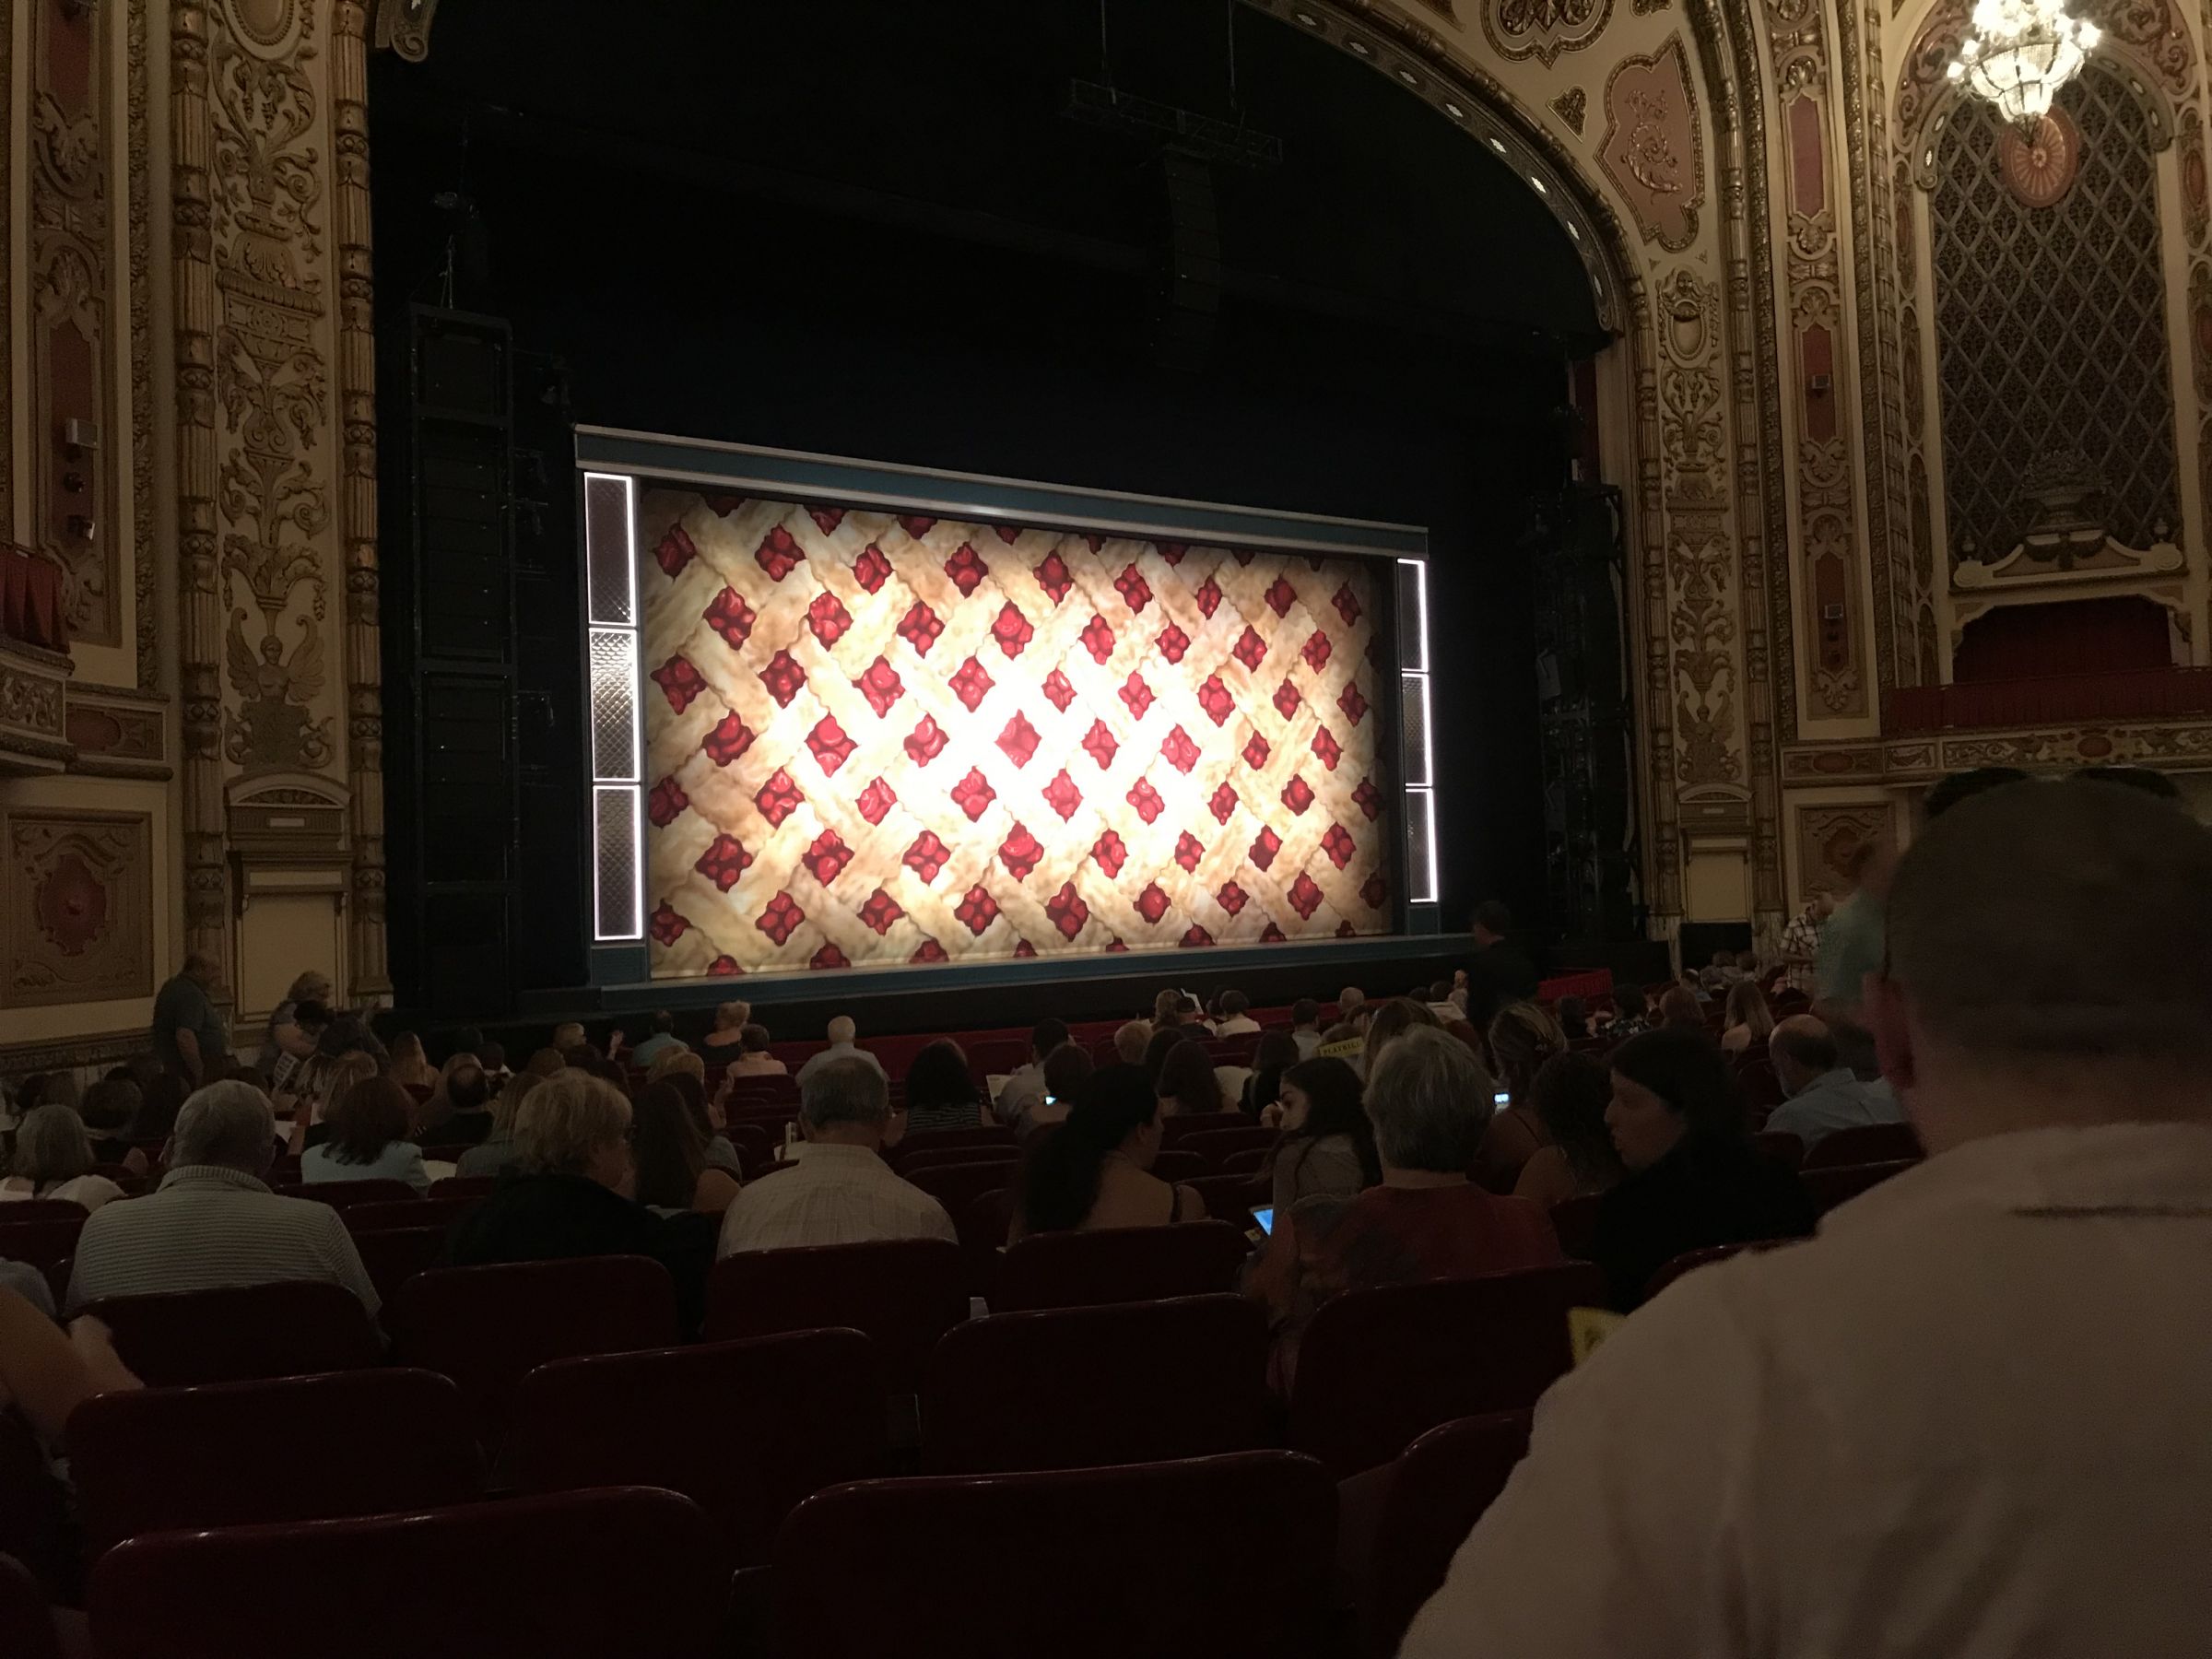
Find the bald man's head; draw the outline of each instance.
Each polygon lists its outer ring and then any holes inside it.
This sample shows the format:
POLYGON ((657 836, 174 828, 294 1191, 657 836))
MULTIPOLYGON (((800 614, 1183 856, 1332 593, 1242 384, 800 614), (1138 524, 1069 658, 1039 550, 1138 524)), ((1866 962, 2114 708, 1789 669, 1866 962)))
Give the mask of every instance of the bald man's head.
MULTIPOLYGON (((2134 1114, 2169 1115, 2154 1098, 2174 1091, 2204 1100, 2212 1051, 2212 832, 2166 801, 2111 783, 2013 784, 1965 800, 1929 827, 1903 857, 1888 902, 1888 962, 1875 1019, 1886 1071, 1909 1089, 2004 1078, 2006 1089, 2028 1096, 2060 1089, 2084 1099, 2085 1122, 2100 1111, 2086 1096, 2143 1092, 2134 1114)), ((2021 1112, 2047 1122, 2051 1113, 2024 1100, 2021 1112)))
POLYGON ((1796 1015, 1778 1022, 1769 1039, 1770 1058, 1785 1090, 1794 1097, 1817 1078, 1838 1068, 1840 1050, 1826 1022, 1811 1015, 1796 1015))

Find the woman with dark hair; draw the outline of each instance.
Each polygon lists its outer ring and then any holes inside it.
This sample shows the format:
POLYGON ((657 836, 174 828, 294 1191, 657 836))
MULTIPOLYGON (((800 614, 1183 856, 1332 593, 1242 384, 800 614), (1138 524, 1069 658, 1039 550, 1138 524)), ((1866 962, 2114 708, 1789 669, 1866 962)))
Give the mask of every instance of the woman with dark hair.
POLYGON ((125 1072, 109 1076, 87 1088, 79 1112, 90 1135, 95 1159, 123 1166, 135 1175, 144 1176, 147 1167, 145 1154, 125 1138, 142 1106, 142 1091, 138 1083, 125 1072))
POLYGON ((1674 1257, 1692 1249, 1809 1234, 1817 1218, 1794 1173, 1758 1152, 1749 1137, 1743 1102, 1729 1064, 1700 1029, 1662 1027, 1628 1041, 1611 1056, 1612 1095, 1605 1118, 1629 1175, 1602 1198, 1596 1217, 1594 1254, 1607 1277, 1611 1301, 1624 1312, 1640 1303, 1651 1275, 1674 1257))
POLYGON ((351 1083, 331 1101, 324 1117, 327 1137, 300 1154, 301 1180, 308 1183, 379 1179, 402 1181, 427 1196, 431 1182, 419 1147, 406 1140, 412 1100, 401 1085, 373 1073, 351 1083))
POLYGON ((1550 1206, 1573 1196, 1604 1193, 1618 1182, 1625 1171, 1605 1120, 1613 1085, 1604 1065, 1588 1055, 1570 1053, 1552 1056, 1538 1071, 1530 1090, 1530 1104, 1550 1137, 1550 1144, 1537 1148, 1522 1169, 1512 1194, 1550 1206))
POLYGON ((1556 1016, 1562 1035, 1570 1043, 1585 1040, 1591 1035, 1585 998, 1570 994, 1559 998, 1556 1007, 1556 1016))
POLYGON ((1245 1113, 1257 1119, 1268 1107, 1279 1104, 1283 1074, 1300 1062, 1299 1046, 1289 1031, 1270 1030, 1261 1033, 1253 1053, 1252 1072, 1245 1082, 1240 1105, 1245 1113))
POLYGON ((1229 1111, 1229 1103, 1218 1077, 1211 1053, 1200 1041, 1189 1040, 1172 1046, 1166 1054, 1155 1086, 1164 1113, 1177 1116, 1211 1115, 1229 1111))
POLYGON ((1179 1044, 1194 1040, 1194 1033, 1190 1029, 1178 1023, 1157 1024, 1146 1046, 1142 1064, 1147 1081, 1157 1086, 1168 1055, 1179 1044))
POLYGON ((1361 1079, 1345 1060, 1319 1056, 1288 1067, 1281 1080, 1282 1135, 1269 1156, 1267 1170, 1275 1208, 1283 1213, 1300 1198, 1318 1195, 1349 1198, 1381 1181, 1381 1171, 1371 1124, 1361 1105, 1361 1079))
POLYGON ((963 1050, 951 1039, 938 1039, 922 1048, 910 1065, 905 1078, 906 1133, 911 1135, 935 1130, 977 1128, 982 1124, 981 1097, 963 1050))
POLYGON ((1022 1171, 1011 1237, 1038 1232, 1153 1226, 1202 1218, 1205 1204, 1192 1188, 1164 1182, 1148 1172, 1161 1144, 1160 1104, 1140 1068, 1117 1065, 1098 1069, 1085 1081, 1067 1120, 1038 1137, 1022 1171))
POLYGON ((692 1212, 719 1217, 737 1196, 741 1183, 726 1171, 707 1163, 703 1141, 681 1091, 667 1078, 641 1089, 633 1105, 630 1136, 636 1169, 635 1199, 666 1215, 692 1212))
POLYGON ((1032 1097, 1018 1112, 1014 1126, 1018 1137, 1023 1141, 1067 1120, 1076 1100, 1096 1067, 1088 1052, 1077 1043, 1066 1041, 1054 1047, 1042 1060, 1042 1095, 1032 1097))
POLYGON ((1404 997, 1393 997, 1375 1008, 1365 1027, 1362 1075, 1371 1076, 1377 1062, 1389 1043, 1415 1026, 1441 1030, 1441 1021, 1427 1005, 1404 997))
POLYGON ((1726 997, 1724 1030, 1720 1041, 1723 1051, 1732 1058, 1765 1053, 1768 1039, 1771 1036, 1775 1021, 1767 999, 1755 980, 1743 979, 1730 988, 1726 997))
POLYGON ((1473 1174, 1477 1182, 1494 1193, 1510 1194, 1528 1159, 1549 1137, 1529 1098, 1535 1074, 1547 1060, 1567 1049, 1567 1041, 1551 1016, 1537 1004, 1519 1001, 1500 1008, 1489 1024, 1488 1041, 1498 1093, 1507 1098, 1497 1106, 1487 1126, 1473 1174))
POLYGON ((724 1135, 727 1120, 721 1105, 709 1099, 701 1076, 687 1068, 671 1071, 657 1080, 674 1088, 682 1100, 700 1139, 704 1163, 742 1180, 742 1163, 732 1142, 724 1135))

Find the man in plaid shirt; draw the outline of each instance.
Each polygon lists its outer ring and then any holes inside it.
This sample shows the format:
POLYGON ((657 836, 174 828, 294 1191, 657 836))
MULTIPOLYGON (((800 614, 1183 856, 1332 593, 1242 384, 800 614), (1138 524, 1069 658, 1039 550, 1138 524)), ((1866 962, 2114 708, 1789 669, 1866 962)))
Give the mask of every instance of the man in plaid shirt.
POLYGON ((1835 906, 1832 896, 1826 891, 1818 891, 1784 929, 1781 950, 1785 963, 1785 985, 1810 996, 1814 994, 1816 960, 1821 928, 1835 906))

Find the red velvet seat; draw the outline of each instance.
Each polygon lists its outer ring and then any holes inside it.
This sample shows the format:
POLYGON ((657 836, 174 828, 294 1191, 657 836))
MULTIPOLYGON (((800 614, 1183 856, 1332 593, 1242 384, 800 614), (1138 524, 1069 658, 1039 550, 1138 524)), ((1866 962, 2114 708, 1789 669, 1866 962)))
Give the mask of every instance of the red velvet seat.
POLYGON ((354 1204, 342 1210, 342 1217, 348 1230, 356 1235, 392 1227, 450 1226, 481 1201, 474 1196, 450 1195, 441 1197, 411 1197, 406 1200, 380 1201, 354 1204))
POLYGON ((970 1313, 960 1247, 943 1240, 910 1240, 738 1253, 717 1262, 709 1277, 703 1338, 713 1342, 786 1332, 843 1326, 863 1332, 874 1342, 887 1388, 895 1394, 917 1390, 924 1367, 937 1339, 970 1313))
POLYGON ((1269 1204, 1271 1195, 1269 1183, 1255 1173, 1226 1173, 1205 1177, 1187 1182, 1205 1201, 1208 1217, 1235 1225, 1241 1230, 1252 1227, 1251 1210, 1269 1204))
POLYGON ((1208 1219, 1152 1228, 1054 1232, 1032 1235, 1013 1245, 1001 1260, 990 1303, 994 1312, 1017 1312, 1208 1294, 1230 1289, 1250 1250, 1241 1231, 1229 1223, 1208 1219))
POLYGON ((547 1659, 547 1655, 658 1655, 662 1659, 694 1659, 709 1650, 728 1588, 712 1524, 697 1505, 672 1492, 643 1488, 612 1488, 372 1517, 134 1537, 103 1556, 93 1575, 89 1618, 99 1651, 131 1659, 547 1659))
POLYGON ((32 1573, 21 1562, 0 1553, 0 1652, 14 1659, 62 1659, 47 1598, 32 1573))
MULTIPOLYGON (((68 1492, 53 1473, 39 1436, 15 1407, 0 1406, 0 1564, 11 1559, 20 1563, 34 1582, 41 1606, 46 1599, 74 1594, 77 1577, 68 1492)), ((12 1654, 13 1650, 0 1643, 0 1654, 12 1654)))
POLYGON ((24 1198, 0 1201, 0 1225, 18 1225, 33 1222, 66 1221, 73 1218, 80 1220, 89 1212, 72 1200, 58 1199, 24 1198))
POLYGON ((74 1203, 65 1206, 75 1214, 26 1220, 15 1218, 9 1212, 19 1206, 10 1204, 0 1209, 0 1259, 24 1263, 43 1270, 73 1253, 88 1213, 74 1203))
POLYGON ((1467 1418, 1428 1430, 1395 1460, 1375 1535, 1361 1606, 1361 1646, 1368 1659, 1391 1659, 1416 1613, 1444 1581, 1452 1558, 1504 1485, 1528 1448, 1532 1413, 1520 1411, 1467 1418))
POLYGON ((1655 1271, 1647 1283, 1643 1298, 1647 1301, 1668 1285, 1697 1268, 1724 1260, 1746 1251, 1764 1251, 1799 1241, 1792 1238, 1762 1241, 1733 1242, 1687 1251, 1671 1259, 1655 1271))
POLYGON ((120 1358, 149 1386, 181 1386, 301 1375, 377 1365, 382 1359, 382 1343, 364 1305, 352 1292, 330 1282, 302 1280, 102 1300, 83 1310, 110 1324, 120 1358))
POLYGON ((1224 1294, 1138 1303, 998 1314, 960 1324, 940 1340, 929 1364, 924 1395, 924 1468, 932 1473, 987 1473, 1159 1461, 1259 1448, 1271 1443, 1272 1401, 1265 1380, 1268 1337, 1265 1312, 1247 1297, 1224 1294))
POLYGON ((434 1200, 460 1197, 477 1198, 488 1195, 498 1183, 495 1176, 452 1176, 434 1181, 429 1196, 434 1200))
POLYGON ((811 1498, 786 1521, 774 1551, 780 1620, 791 1659, 1300 1659, 1319 1653, 1335 1510, 1335 1487, 1313 1462, 1278 1450, 1167 1463, 986 1477, 935 1477, 851 1484, 811 1498), (866 1563, 865 1593, 855 1594, 854 1563, 866 1563))
POLYGON ((65 1441, 90 1558, 129 1536, 149 1532, 361 1515, 465 1501, 481 1490, 482 1467, 462 1400, 450 1380, 425 1371, 387 1368, 256 1382, 103 1394, 84 1402, 68 1420, 65 1441), (280 1454, 268 1449, 268 1438, 281 1425, 289 1443, 280 1454))
POLYGON ((356 1205, 407 1201, 419 1202, 421 1197, 406 1182, 394 1179, 307 1182, 276 1185, 281 1195, 312 1200, 344 1210, 356 1205))
POLYGON ((1604 1275, 1585 1263, 1349 1292, 1327 1303, 1314 1315, 1300 1343, 1290 1401, 1289 1443, 1321 1460, 1340 1479, 1391 1461, 1426 1430, 1463 1416, 1527 1408, 1571 1363, 1567 1315, 1572 1306, 1604 1306, 1604 1275))
MULTIPOLYGON (((988 1296, 995 1278, 999 1256, 1007 1240, 1018 1194, 1010 1185, 980 1194, 970 1202, 954 1218, 964 1263, 964 1281, 971 1296, 988 1296)), ((1017 1169, 1006 1171, 1010 1182, 1017 1178, 1017 1169)))
POLYGON ((683 1492, 714 1518, 731 1567, 765 1563, 778 1525, 800 1500, 836 1483, 881 1474, 886 1457, 885 1391, 873 1345, 856 1330, 819 1329, 731 1342, 554 1361, 529 1373, 515 1390, 503 1474, 525 1492, 628 1484, 651 1485, 683 1492))
POLYGON ((1221 1175, 1256 1176, 1266 1167, 1269 1152, 1266 1147, 1248 1147, 1226 1154, 1219 1159, 1218 1171, 1221 1175))
POLYGON ((388 1304, 401 1284, 417 1274, 440 1267, 444 1264, 449 1229, 441 1224, 414 1227, 385 1227, 356 1234, 353 1241, 365 1268, 381 1299, 388 1304))
POLYGON ((981 1194, 1013 1185, 1018 1161, 1010 1155, 917 1168, 902 1177, 940 1202, 949 1216, 958 1217, 981 1194))
POLYGON ((1178 1146, 1164 1148, 1156 1155, 1149 1171, 1158 1179, 1173 1183, 1197 1180, 1216 1172, 1210 1159, 1178 1146))
POLYGON ((1563 1253, 1571 1258, 1588 1262, 1594 1253, 1597 1216, 1603 1194, 1578 1194, 1552 1206, 1548 1213, 1563 1253))
POLYGON ((1253 1121, 1235 1110, 1217 1112, 1186 1115, 1171 1114, 1160 1118, 1163 1145, 1170 1147, 1178 1147, 1187 1136, 1212 1132, 1249 1127, 1253 1121))
POLYGON ((1871 1164, 1809 1168, 1801 1171, 1799 1177, 1818 1213, 1822 1216, 1891 1177, 1912 1168, 1922 1160, 1915 1159, 1871 1164))
POLYGON ((453 1379, 470 1406, 472 1420, 488 1442, 497 1440, 513 1386, 533 1368, 558 1359, 669 1347, 679 1339, 674 1285, 665 1266, 641 1256, 601 1256, 445 1269, 418 1273, 404 1283, 384 1312, 395 1363, 430 1369, 453 1379))
POLYGON ((1918 1161, 1925 1156, 1913 1125, 1902 1122, 1856 1126, 1835 1130, 1820 1138, 1806 1153, 1803 1168, 1813 1170, 1840 1166, 1918 1161))
POLYGON ((889 1159, 901 1175, 911 1179, 921 1171, 962 1165, 996 1163, 1011 1166, 1018 1162, 1018 1151, 1009 1134, 998 1131, 991 1141, 945 1147, 911 1149, 902 1143, 889 1159))
POLYGON ((1221 1171, 1223 1159, 1235 1153, 1254 1149, 1265 1152, 1274 1147, 1279 1138, 1281 1131, 1254 1124, 1241 1128, 1210 1130, 1183 1135, 1176 1143, 1176 1150, 1195 1154, 1205 1160, 1212 1171, 1221 1171))
POLYGON ((1794 1171, 1801 1167, 1806 1156, 1804 1143, 1797 1135, 1787 1131, 1760 1131, 1753 1136, 1754 1145, 1759 1151, 1794 1171))

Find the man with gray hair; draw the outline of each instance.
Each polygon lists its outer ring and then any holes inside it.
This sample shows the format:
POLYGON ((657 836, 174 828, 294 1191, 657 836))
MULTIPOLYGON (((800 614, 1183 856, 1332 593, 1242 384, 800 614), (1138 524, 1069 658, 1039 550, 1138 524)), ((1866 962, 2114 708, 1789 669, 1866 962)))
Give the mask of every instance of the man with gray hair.
POLYGON ((958 1239, 952 1221, 940 1203, 894 1173, 879 1154, 893 1118, 885 1075, 870 1056, 853 1054, 823 1060, 803 1082, 799 1125, 806 1143, 805 1156, 790 1168, 747 1184, 724 1215, 717 1253, 721 1257, 749 1251, 919 1238, 958 1239))
POLYGON ((1794 1135, 1807 1151, 1835 1130, 1903 1121, 1894 1092, 1886 1083, 1863 1084, 1843 1057, 1835 1035, 1819 1018, 1798 1014, 1778 1023, 1769 1038, 1770 1058, 1788 1099, 1766 1120, 1765 1129, 1794 1135))
POLYGON ((336 1208, 316 1202, 276 1195, 263 1182, 275 1154, 275 1121, 267 1098, 251 1083, 234 1079, 210 1085, 192 1094, 177 1113, 171 1141, 171 1166, 154 1194, 104 1206, 88 1218, 80 1235, 65 1304, 70 1312, 102 1299, 301 1279, 328 1280, 357 1294, 372 1317, 380 1300, 336 1208))
POLYGON ((1464 1546, 1400 1651, 1410 1659, 1489 1653, 1595 1659, 1944 1655, 1944 1659, 2201 1653, 2212 1623, 2212 1465, 2203 1429, 2212 1369, 2212 831, 2152 796, 2105 784, 2020 782, 1974 795, 1930 824, 1904 855, 1887 899, 1886 959, 1865 982, 1881 1066, 1932 1156, 1827 1216, 1814 1241, 1737 1257, 1688 1274, 1638 1312, 1540 1403, 1530 1453, 1464 1546))
POLYGON ((832 1063, 848 1058, 863 1061, 888 1081, 880 1061, 870 1053, 856 1046, 857 1027, 850 1016, 837 1016, 829 1022, 826 1032, 830 1046, 809 1057, 801 1066, 796 1079, 802 1088, 821 1068, 832 1063))

